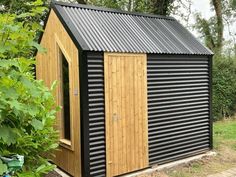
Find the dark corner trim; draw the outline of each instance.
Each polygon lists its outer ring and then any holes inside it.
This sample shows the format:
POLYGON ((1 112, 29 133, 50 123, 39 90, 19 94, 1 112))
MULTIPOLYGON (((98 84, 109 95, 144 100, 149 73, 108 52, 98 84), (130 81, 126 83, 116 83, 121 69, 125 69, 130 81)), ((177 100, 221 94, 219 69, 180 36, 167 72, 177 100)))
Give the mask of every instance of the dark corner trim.
POLYGON ((83 51, 84 52, 79 51, 79 68, 80 88, 80 99, 81 127, 81 158, 82 176, 85 177, 90 177, 89 160, 89 127, 88 108, 88 82, 87 57, 87 53, 83 51))
POLYGON ((212 70, 213 60, 213 56, 209 56, 208 59, 209 57, 209 110, 210 126, 210 149, 213 149, 213 120, 212 107, 212 103, 213 95, 212 97, 213 91, 212 86, 213 88, 212 81, 212 70))

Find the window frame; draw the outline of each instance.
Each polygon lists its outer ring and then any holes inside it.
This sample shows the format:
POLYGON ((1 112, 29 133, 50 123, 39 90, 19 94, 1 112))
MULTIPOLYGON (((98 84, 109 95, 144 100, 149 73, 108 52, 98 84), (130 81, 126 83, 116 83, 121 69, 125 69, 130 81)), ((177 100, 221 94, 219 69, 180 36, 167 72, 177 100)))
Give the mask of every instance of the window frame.
POLYGON ((68 63, 69 77, 69 90, 70 114, 70 140, 67 139, 63 136, 65 135, 64 128, 64 114, 63 109, 60 109, 59 113, 58 114, 58 120, 59 140, 59 145, 67 149, 74 151, 74 139, 73 122, 72 105, 73 107, 72 100, 73 95, 72 90, 72 81, 73 83, 72 76, 72 61, 62 44, 57 36, 55 34, 55 38, 56 44, 55 42, 56 52, 57 56, 56 57, 58 65, 58 78, 57 76, 58 84, 58 88, 59 86, 58 93, 58 102, 60 106, 63 106, 63 82, 62 66, 63 54, 64 56, 64 57, 68 63))

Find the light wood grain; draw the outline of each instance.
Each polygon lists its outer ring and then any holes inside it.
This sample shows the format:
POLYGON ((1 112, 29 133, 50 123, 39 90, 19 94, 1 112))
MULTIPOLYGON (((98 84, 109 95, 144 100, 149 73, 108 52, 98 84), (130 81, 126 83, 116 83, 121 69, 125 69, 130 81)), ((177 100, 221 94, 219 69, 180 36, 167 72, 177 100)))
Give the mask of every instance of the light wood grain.
MULTIPOLYGON (((68 62, 69 66, 70 93, 70 101, 71 123, 71 142, 61 140, 61 142, 59 151, 55 152, 56 158, 55 156, 54 163, 56 164, 61 168, 66 171, 70 174, 76 177, 81 177, 81 165, 80 124, 80 114, 79 81, 79 75, 78 50, 57 17, 53 10, 51 10, 47 24, 41 41, 41 45, 47 49, 47 53, 38 53, 36 57, 36 73, 37 79, 41 79, 44 80, 45 84, 50 87, 51 84, 56 80, 58 81, 58 85, 55 91, 55 95, 56 101, 58 105, 62 105, 62 94, 63 92, 60 86, 62 78, 61 77, 61 68, 59 52, 61 50, 68 62)), ((58 111, 57 118, 57 124, 54 126, 61 132, 63 131, 62 120, 62 113, 58 111)))
POLYGON ((115 53, 104 53, 104 67, 105 87, 106 133, 106 143, 107 177, 111 177, 148 167, 148 140, 147 107, 147 73, 146 69, 147 65, 146 60, 146 54, 137 54, 115 53))

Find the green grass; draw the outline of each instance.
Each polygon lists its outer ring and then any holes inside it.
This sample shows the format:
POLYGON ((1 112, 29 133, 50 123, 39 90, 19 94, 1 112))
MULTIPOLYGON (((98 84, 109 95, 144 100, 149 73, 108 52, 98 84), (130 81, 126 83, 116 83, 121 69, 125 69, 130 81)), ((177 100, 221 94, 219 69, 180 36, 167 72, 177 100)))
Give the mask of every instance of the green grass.
POLYGON ((217 149, 218 149, 220 145, 220 143, 226 143, 228 142, 231 147, 236 150, 236 121, 230 120, 232 121, 222 121, 214 123, 213 130, 213 131, 214 148, 217 149))
POLYGON ((210 174, 214 174, 236 166, 236 120, 226 120, 228 121, 223 121, 215 122, 213 125, 213 133, 214 149, 217 153, 217 156, 203 159, 195 162, 193 162, 187 165, 177 167, 167 171, 168 176, 173 177, 204 177, 210 174))
POLYGON ((213 133, 215 139, 216 138, 221 138, 227 140, 236 140, 236 121, 220 121, 222 122, 218 122, 214 123, 213 129, 214 135, 213 133))

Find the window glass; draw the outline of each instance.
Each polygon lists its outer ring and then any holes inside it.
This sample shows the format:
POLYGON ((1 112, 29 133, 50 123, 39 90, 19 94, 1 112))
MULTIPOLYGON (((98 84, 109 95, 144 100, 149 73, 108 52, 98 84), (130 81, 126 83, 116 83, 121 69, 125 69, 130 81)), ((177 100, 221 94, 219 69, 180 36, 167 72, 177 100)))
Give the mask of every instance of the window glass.
POLYGON ((70 130, 70 99, 69 78, 69 66, 67 61, 65 57, 61 51, 61 57, 62 77, 62 81, 63 97, 62 101, 63 101, 63 119, 64 137, 62 138, 69 140, 71 139, 70 130))

